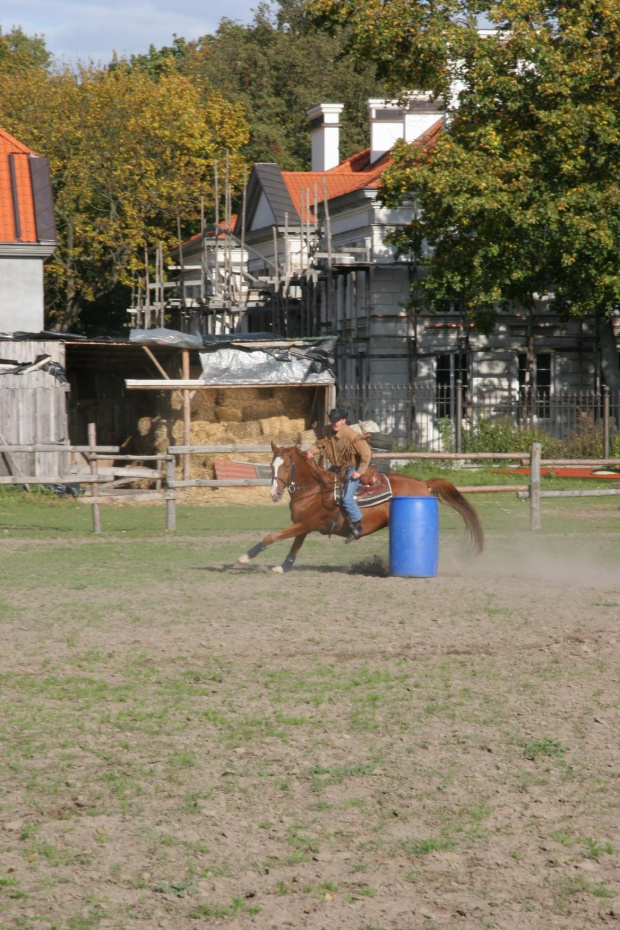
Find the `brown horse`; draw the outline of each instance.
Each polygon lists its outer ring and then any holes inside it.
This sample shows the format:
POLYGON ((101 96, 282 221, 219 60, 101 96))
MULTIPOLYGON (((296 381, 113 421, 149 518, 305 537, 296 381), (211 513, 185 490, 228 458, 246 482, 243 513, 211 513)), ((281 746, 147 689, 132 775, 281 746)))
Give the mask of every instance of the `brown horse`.
MULTIPOLYGON (((271 499, 275 502, 280 501, 285 490, 289 490, 292 525, 284 529, 271 533, 238 559, 234 567, 242 568, 268 546, 285 539, 293 538, 293 544, 283 564, 272 569, 278 572, 285 572, 291 569, 308 533, 316 531, 331 535, 348 536, 349 527, 334 499, 335 484, 340 481, 338 474, 322 469, 296 446, 279 447, 273 444, 271 499)), ((456 487, 446 480, 435 478, 424 481, 398 474, 390 474, 389 479, 394 495, 418 496, 433 495, 457 511, 463 519, 470 543, 475 553, 479 554, 483 550, 484 534, 477 513, 456 487)), ((387 526, 389 522, 389 501, 362 510, 363 535, 367 536, 387 526)))

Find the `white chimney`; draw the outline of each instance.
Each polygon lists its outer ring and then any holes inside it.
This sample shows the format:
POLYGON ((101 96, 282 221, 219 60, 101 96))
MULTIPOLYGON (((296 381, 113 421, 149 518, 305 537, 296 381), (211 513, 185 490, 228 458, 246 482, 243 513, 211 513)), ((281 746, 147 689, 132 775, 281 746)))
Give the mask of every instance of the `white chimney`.
POLYGON ((443 115, 439 100, 423 94, 410 96, 407 107, 403 117, 403 137, 405 142, 411 143, 434 125, 443 115))
POLYGON ((316 106, 307 111, 307 115, 311 123, 312 146, 311 171, 328 171, 340 163, 339 149, 340 114, 344 108, 344 104, 334 104, 324 103, 316 106))
POLYGON ((370 119, 370 162, 372 163, 391 149, 397 140, 403 139, 407 142, 412 142, 441 118, 441 112, 437 101, 424 94, 410 96, 405 106, 397 101, 371 99, 367 102, 370 119))
POLYGON ((372 163, 389 151, 398 139, 402 139, 404 130, 403 121, 404 112, 403 108, 398 102, 380 99, 369 99, 367 103, 370 120, 370 162, 372 163))

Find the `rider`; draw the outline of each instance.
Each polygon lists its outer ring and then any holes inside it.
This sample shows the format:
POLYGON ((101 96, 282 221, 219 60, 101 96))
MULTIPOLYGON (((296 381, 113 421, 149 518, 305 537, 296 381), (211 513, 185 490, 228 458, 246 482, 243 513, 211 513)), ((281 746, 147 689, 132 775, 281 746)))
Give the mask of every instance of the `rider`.
POLYGON ((342 496, 342 505, 347 515, 351 529, 346 542, 351 542, 360 538, 363 532, 361 523, 362 515, 354 496, 359 486, 361 477, 367 470, 372 454, 370 447, 363 436, 347 425, 345 412, 340 408, 333 408, 329 414, 331 429, 330 434, 316 442, 305 454, 311 459, 317 453, 327 456, 332 466, 338 469, 346 479, 342 496))

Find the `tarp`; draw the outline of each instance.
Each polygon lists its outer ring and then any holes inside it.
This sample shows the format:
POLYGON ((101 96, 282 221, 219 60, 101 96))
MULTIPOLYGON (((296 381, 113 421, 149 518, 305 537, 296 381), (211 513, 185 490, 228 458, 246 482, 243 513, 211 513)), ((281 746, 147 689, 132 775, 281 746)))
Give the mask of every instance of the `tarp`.
POLYGON ((0 358, 0 375, 24 375, 39 370, 47 372, 62 384, 69 384, 65 369, 58 363, 53 360, 49 354, 43 354, 36 357, 34 361, 24 362, 19 362, 15 360, 0 358))
POLYGON ((206 383, 219 385, 232 384, 334 384, 335 378, 331 368, 333 360, 327 350, 330 346, 319 344, 298 345, 289 347, 251 348, 230 345, 214 348, 207 352, 199 353, 203 371, 203 377, 206 383))
POLYGON ((283 337, 272 333, 215 334, 197 334, 183 333, 178 331, 160 327, 156 327, 147 330, 141 329, 130 330, 129 341, 133 343, 161 345, 165 345, 183 348, 200 348, 215 345, 258 342, 282 341, 283 337))

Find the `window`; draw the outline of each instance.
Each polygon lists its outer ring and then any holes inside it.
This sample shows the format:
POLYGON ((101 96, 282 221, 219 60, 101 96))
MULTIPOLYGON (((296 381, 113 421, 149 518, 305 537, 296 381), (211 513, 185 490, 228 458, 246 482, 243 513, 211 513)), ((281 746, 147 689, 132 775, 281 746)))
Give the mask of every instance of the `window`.
POLYGON ((549 419, 550 413, 551 390, 552 380, 552 353, 536 353, 534 357, 533 371, 531 373, 528 366, 528 358, 526 353, 518 353, 518 372, 519 394, 537 418, 549 419))
POLYGON ((438 419, 447 418, 454 419, 456 414, 456 402, 458 381, 460 382, 462 405, 465 406, 466 393, 469 386, 469 363, 467 353, 453 353, 436 356, 436 414, 438 419))

